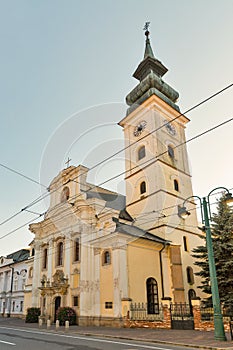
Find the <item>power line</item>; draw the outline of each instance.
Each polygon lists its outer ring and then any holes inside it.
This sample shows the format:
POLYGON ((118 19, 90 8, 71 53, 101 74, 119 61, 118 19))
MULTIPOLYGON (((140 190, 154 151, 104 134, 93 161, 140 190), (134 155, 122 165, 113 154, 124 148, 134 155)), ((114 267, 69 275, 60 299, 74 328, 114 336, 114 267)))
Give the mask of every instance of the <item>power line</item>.
MULTIPOLYGON (((208 97, 179 115, 170 121, 151 131, 151 133, 147 134, 140 138, 140 141, 169 124, 174 121, 181 117, 210 100, 211 99, 222 93, 233 86, 233 83, 232 83, 208 97)), ((41 196, 30 204, 25 207, 18 212, 2 222, 1 225, 9 221, 19 214, 27 208, 31 207, 47 197, 48 196, 62 188, 65 184, 64 184, 52 192, 41 196)), ((86 171, 86 173, 94 169, 108 160, 114 157, 123 151, 127 149, 137 143, 137 139, 136 141, 116 152, 112 155, 99 162, 86 171)), ((4 165, 0 163, 0 167, 1 166, 25 178, 46 188, 46 186, 31 178, 4 165)), ((225 124, 232 120, 232 119, 224 122, 219 125, 212 128, 204 132, 185 142, 174 147, 175 148, 179 147, 184 144, 194 139, 203 135, 208 132, 213 130, 220 126, 225 124)), ((127 171, 120 174, 108 180, 103 182, 97 186, 93 186, 90 190, 102 185, 107 182, 111 181, 127 172, 127 171)), ((68 180, 66 184, 69 182, 74 180, 80 177, 83 173, 71 180, 68 180)), ((162 155, 167 153, 167 151, 155 157, 157 158, 162 155)), ((140 164, 144 166, 144 163, 140 164)))
MULTIPOLYGON (((176 148, 185 144, 202 136, 207 133, 212 131, 221 126, 233 120, 233 118, 230 118, 230 119, 224 122, 206 130, 207 131, 203 132, 176 146, 176 148)), ((83 192, 87 193, 95 188, 99 187, 108 182, 113 180, 122 175, 138 167, 138 166, 136 166, 132 168, 114 176, 109 179, 108 179, 97 185, 94 185, 89 189, 83 192)), ((149 165, 153 163, 154 162, 158 161, 158 158, 163 155, 167 153, 167 149, 166 151, 161 153, 155 157, 157 159, 152 158, 146 161, 140 165, 141 166, 151 162, 149 165)), ((74 199, 79 197, 83 194, 81 193, 79 193, 79 194, 72 197, 69 199, 74 199)), ((1 237, 0 238, 1 239, 14 232, 9 232, 9 233, 1 237)), ((44 213, 42 214, 40 214, 40 216, 44 215, 44 213)), ((164 210, 166 209, 161 209, 164 210)))
POLYGON ((46 186, 36 180, 35 180, 32 178, 18 171, 14 170, 15 169, 8 167, 10 166, 3 165, 5 164, 0 163, 0 166, 20 176, 26 179, 43 187, 47 188, 46 186))

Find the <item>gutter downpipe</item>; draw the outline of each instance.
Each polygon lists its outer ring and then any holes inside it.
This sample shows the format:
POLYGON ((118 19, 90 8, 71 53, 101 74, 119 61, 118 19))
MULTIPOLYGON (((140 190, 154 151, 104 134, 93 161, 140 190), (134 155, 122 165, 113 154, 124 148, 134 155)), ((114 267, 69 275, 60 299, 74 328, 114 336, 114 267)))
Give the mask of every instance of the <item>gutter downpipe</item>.
POLYGON ((13 282, 14 268, 15 267, 9 266, 10 267, 12 272, 11 277, 11 283, 10 292, 9 301, 9 305, 7 317, 10 317, 11 313, 11 302, 12 298, 13 284, 13 282))
POLYGON ((163 247, 162 248, 159 252, 160 266, 161 282, 162 296, 162 300, 164 297, 164 285, 163 270, 162 257, 162 253, 165 248, 167 244, 165 243, 163 243, 163 247))

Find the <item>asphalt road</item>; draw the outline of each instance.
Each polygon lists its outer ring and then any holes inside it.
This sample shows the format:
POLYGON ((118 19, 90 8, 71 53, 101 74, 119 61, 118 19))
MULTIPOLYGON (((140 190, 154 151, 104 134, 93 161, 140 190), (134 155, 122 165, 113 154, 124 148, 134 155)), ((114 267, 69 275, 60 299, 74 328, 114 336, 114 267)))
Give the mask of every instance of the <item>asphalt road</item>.
POLYGON ((0 327, 0 350, 27 350, 31 349, 36 350, 104 350, 108 349, 113 350, 136 350, 140 349, 165 350, 182 350, 187 349, 191 350, 196 348, 185 347, 157 344, 127 340, 94 337, 64 334, 58 334, 54 332, 39 331, 27 329, 20 329, 5 327, 0 327))

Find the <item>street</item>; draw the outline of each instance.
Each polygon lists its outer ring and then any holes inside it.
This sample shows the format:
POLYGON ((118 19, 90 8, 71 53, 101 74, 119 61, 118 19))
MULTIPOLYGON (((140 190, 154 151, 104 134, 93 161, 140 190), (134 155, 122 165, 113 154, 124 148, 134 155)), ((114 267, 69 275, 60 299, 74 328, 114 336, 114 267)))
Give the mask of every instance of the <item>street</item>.
MULTIPOLYGON (((0 327, 0 350, 14 350, 14 348, 18 350, 32 349, 35 350, 104 350, 108 349, 115 350, 132 350, 143 349, 166 350, 181 350, 187 349, 186 347, 169 345, 155 344, 147 342, 136 342, 136 341, 106 338, 72 335, 56 333, 54 332, 38 331, 30 329, 21 329, 6 327, 0 327)), ((195 349, 189 347, 190 350, 195 349)))

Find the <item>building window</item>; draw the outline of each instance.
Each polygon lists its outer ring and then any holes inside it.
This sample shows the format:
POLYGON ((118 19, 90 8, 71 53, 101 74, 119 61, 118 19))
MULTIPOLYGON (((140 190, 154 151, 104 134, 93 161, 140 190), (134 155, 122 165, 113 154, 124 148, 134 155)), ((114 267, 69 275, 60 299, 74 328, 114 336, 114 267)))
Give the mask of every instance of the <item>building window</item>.
POLYGON ((105 302, 105 309, 112 309, 113 307, 113 303, 111 302, 105 302))
POLYGON ((174 189, 175 191, 179 191, 179 185, 177 180, 175 178, 174 183, 174 189))
POLYGON ((29 270, 29 278, 32 278, 33 276, 33 268, 32 266, 29 270))
POLYGON ((104 265, 112 263, 111 262, 111 256, 109 251, 108 250, 104 252, 103 255, 103 263, 104 265))
POLYGON ((14 279, 13 286, 13 291, 17 291, 18 287, 18 278, 17 275, 14 279))
POLYGON ((189 303, 191 314, 192 316, 193 314, 192 299, 196 298, 196 294, 195 290, 191 289, 188 291, 188 297, 189 303))
POLYGON ((144 145, 140 147, 138 151, 138 160, 140 160, 146 156, 146 152, 145 147, 144 145))
POLYGON ((79 238, 76 238, 74 242, 74 261, 79 261, 80 259, 80 243, 79 238))
POLYGON ((171 159, 174 159, 174 148, 170 145, 168 145, 168 154, 171 159))
POLYGON ((158 292, 158 288, 157 281, 153 278, 148 278, 146 282, 147 296, 147 310, 148 314, 158 314, 159 312, 159 303, 158 292))
POLYGON ((46 298, 44 296, 43 301, 43 308, 47 307, 46 306, 46 298))
POLYGON ((73 299, 73 305, 74 307, 78 307, 78 296, 74 296, 73 299))
POLYGON ((20 301, 20 312, 24 311, 23 310, 23 301, 20 301))
POLYGON ((48 254, 48 250, 46 247, 43 251, 43 269, 47 269, 47 262, 48 254))
POLYGON ((35 249, 33 248, 31 252, 31 256, 34 256, 35 254, 35 249))
POLYGON ((190 284, 194 284, 194 276, 192 267, 187 267, 186 271, 187 273, 187 282, 190 284))
POLYGON ((57 246, 57 265, 59 266, 63 264, 63 242, 59 242, 57 246))
POLYGON ((69 199, 70 193, 69 186, 68 188, 67 186, 63 188, 61 195, 61 202, 63 203, 67 201, 69 199))
POLYGON ((146 191, 146 184, 144 180, 140 185, 140 194, 144 194, 146 191))
POLYGON ((12 310, 14 313, 15 309, 15 301, 13 301, 12 306, 12 310))
POLYGON ((184 251, 188 251, 187 241, 187 237, 185 236, 183 236, 183 241, 184 251))

